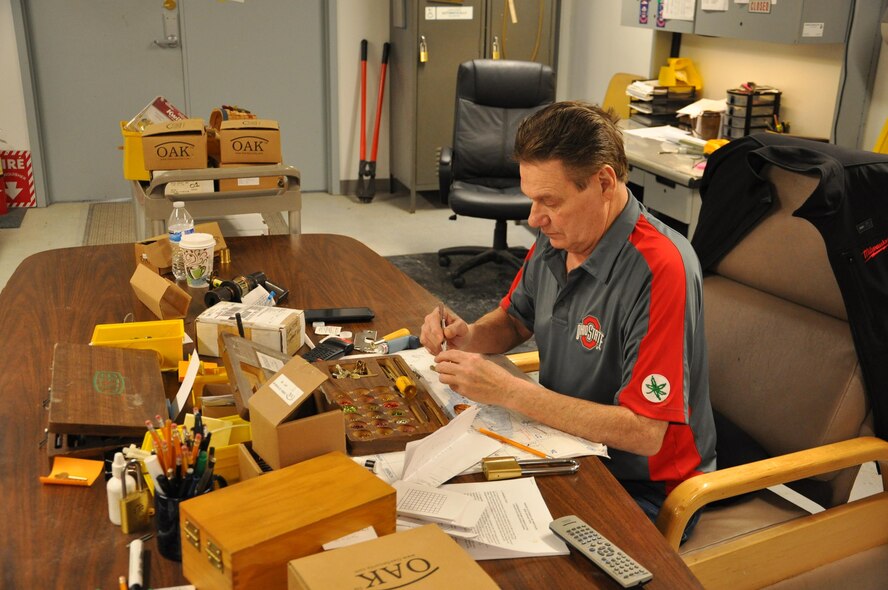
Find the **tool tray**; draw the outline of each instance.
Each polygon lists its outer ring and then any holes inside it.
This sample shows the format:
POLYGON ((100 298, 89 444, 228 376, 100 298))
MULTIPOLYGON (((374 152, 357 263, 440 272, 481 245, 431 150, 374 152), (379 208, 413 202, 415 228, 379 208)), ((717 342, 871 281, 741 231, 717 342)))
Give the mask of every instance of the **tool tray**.
POLYGON ((449 422, 444 412, 401 357, 395 354, 351 359, 347 357, 335 360, 315 363, 315 366, 331 377, 319 387, 328 409, 337 407, 343 411, 346 424, 346 441, 351 455, 363 455, 399 451, 403 451, 408 442, 423 438, 449 422), (401 392, 389 375, 408 378, 416 390, 415 395, 401 392), (363 363, 369 376, 354 378, 345 375, 359 369, 359 363, 363 363))

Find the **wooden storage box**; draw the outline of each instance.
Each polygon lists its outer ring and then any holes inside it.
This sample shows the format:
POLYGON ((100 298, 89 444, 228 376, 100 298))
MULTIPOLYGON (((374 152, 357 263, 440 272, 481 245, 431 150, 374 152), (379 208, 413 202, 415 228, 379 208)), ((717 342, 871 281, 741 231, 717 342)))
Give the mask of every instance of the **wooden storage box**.
POLYGON ((395 533, 396 490, 343 454, 334 452, 185 501, 180 505, 180 523, 183 575, 200 590, 223 589, 240 589, 285 590, 287 586, 287 565, 290 560, 320 552, 324 544, 371 525, 379 536, 395 533))

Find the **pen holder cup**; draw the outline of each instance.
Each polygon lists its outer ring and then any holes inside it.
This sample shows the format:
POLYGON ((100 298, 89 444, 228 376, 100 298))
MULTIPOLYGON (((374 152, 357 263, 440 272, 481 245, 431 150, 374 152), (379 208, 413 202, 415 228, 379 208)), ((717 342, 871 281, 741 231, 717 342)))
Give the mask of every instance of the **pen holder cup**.
POLYGON ((179 505, 182 500, 181 498, 169 498, 156 494, 155 499, 155 523, 157 531, 157 542, 158 550, 163 557, 175 561, 181 561, 181 547, 179 505))
MULTIPOLYGON (((157 493, 155 497, 155 524, 157 531, 157 538, 158 550, 163 557, 175 561, 181 561, 180 506, 180 502, 195 496, 177 497, 167 497, 157 493)), ((211 485, 199 495, 209 493, 214 489, 224 487, 228 484, 225 479, 218 475, 213 475, 210 481, 211 485)))

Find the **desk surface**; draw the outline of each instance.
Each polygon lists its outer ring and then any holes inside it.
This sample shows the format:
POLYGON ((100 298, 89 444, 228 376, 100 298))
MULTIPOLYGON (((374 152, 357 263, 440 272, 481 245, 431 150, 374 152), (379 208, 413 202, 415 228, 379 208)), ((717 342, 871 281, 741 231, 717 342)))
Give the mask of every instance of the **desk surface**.
POLYGON ((629 164, 682 185, 693 188, 697 186, 703 175, 703 170, 695 167, 702 157, 675 153, 662 153, 661 141, 637 136, 625 132, 635 124, 628 121, 620 122, 625 128, 623 129, 624 147, 629 164))
MULTIPOLYGON (((47 417, 41 403, 47 396, 54 342, 89 342, 95 324, 118 322, 131 311, 137 321, 155 319, 134 295, 127 282, 134 269, 132 244, 59 249, 36 254, 23 261, 0 295, 0 324, 6 333, 4 359, 7 370, 0 372, 0 388, 5 402, 0 406, 0 486, 8 501, 0 533, 2 588, 51 588, 55 587, 112 588, 127 569, 126 542, 137 535, 125 535, 108 521, 104 486, 101 479, 89 488, 41 485, 37 477, 49 473, 50 462, 40 445, 47 417)), ((343 236, 305 235, 229 239, 233 261, 220 270, 223 277, 263 270, 270 279, 292 290, 288 306, 302 308, 368 305, 377 313, 371 326, 384 333, 404 326, 417 334, 424 316, 438 302, 432 295, 359 242, 343 236)), ((538 483, 554 518, 575 512, 651 570, 655 576, 648 588, 700 588, 693 575, 596 457, 584 458, 578 475, 540 478, 538 483)), ((503 588, 554 587, 617 588, 613 582, 574 551, 568 556, 480 562, 503 588)), ((180 565, 160 557, 152 540, 147 542, 152 588, 184 583, 180 565)), ((199 289, 185 328, 193 337, 193 318, 203 307, 199 289)))

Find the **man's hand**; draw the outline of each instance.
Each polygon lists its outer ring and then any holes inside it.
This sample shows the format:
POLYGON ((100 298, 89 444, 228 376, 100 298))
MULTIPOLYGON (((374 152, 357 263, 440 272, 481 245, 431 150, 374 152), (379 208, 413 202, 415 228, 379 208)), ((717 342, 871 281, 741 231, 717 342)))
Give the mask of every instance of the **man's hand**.
POLYGON ((467 323, 461 318, 445 307, 440 306, 426 316, 421 330, 420 343, 435 356, 443 350, 442 344, 446 341, 449 348, 463 349, 468 343, 470 331, 467 323), (441 310, 443 310, 444 317, 442 322, 441 310))
POLYGON ((518 379, 505 369, 486 359, 479 354, 466 352, 459 350, 450 350, 438 353, 435 358, 435 367, 441 382, 447 385, 454 391, 479 403, 500 405, 505 406, 508 398, 507 394, 509 381, 518 379))

